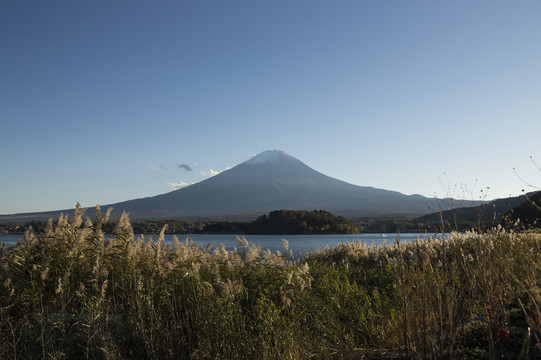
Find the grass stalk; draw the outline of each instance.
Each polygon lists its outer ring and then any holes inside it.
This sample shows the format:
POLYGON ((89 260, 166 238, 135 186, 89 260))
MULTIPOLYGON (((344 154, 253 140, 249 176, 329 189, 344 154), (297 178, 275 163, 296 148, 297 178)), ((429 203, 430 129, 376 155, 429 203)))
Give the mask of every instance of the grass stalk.
POLYGON ((78 208, 72 219, 64 215, 55 223, 49 222, 45 236, 35 236, 30 230, 16 247, 0 248, 0 335, 5 340, 0 346, 0 357, 8 359, 61 358, 134 359, 205 359, 209 358, 268 359, 326 359, 385 355, 406 358, 454 359, 472 356, 533 358, 540 355, 540 315, 541 235, 533 232, 509 232, 500 228, 482 233, 474 232, 452 235, 444 239, 433 239, 375 247, 354 243, 344 244, 306 254, 301 258, 265 250, 240 238, 241 250, 228 251, 223 247, 202 248, 188 241, 169 244, 163 241, 164 228, 156 240, 135 237, 127 214, 123 214, 113 237, 104 236, 102 229, 109 216, 98 208, 94 220, 83 220, 84 212, 78 208))

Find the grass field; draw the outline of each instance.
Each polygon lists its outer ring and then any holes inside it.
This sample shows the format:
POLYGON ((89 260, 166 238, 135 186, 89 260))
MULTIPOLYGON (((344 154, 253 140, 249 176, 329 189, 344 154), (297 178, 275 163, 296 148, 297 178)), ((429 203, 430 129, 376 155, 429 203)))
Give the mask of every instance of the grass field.
POLYGON ((112 239, 104 240, 102 227, 108 216, 97 211, 96 219, 90 221, 78 209, 72 218, 62 217, 55 223, 49 222, 45 236, 38 237, 28 231, 18 246, 0 249, 0 359, 325 359, 412 358, 446 359, 537 358, 541 355, 541 288, 541 234, 533 232, 512 232, 497 228, 487 232, 454 234, 445 240, 432 239, 380 247, 350 243, 297 257, 291 256, 284 241, 284 252, 271 253, 239 237, 237 250, 231 251, 218 247, 202 248, 190 243, 163 244, 163 234, 153 241, 135 238, 128 217, 124 214, 112 239))

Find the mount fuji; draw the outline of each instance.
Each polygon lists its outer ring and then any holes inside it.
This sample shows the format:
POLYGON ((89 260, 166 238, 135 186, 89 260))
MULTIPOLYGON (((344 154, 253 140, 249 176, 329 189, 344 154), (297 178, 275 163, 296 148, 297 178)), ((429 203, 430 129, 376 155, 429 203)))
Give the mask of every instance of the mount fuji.
POLYGON ((353 185, 318 172, 283 151, 275 150, 263 152, 230 169, 196 184, 164 194, 152 197, 128 201, 111 205, 118 210, 124 209, 129 212, 131 218, 241 218, 251 218, 278 209, 301 209, 305 210, 322 209, 341 215, 350 216, 419 215, 427 214, 434 200, 417 195, 408 196, 398 192, 353 185))
MULTIPOLYGON (((398 192, 350 184, 323 174, 313 169, 283 151, 274 150, 263 152, 228 170, 198 183, 164 194, 102 206, 103 209, 114 207, 113 217, 117 219, 123 209, 129 213, 131 219, 140 220, 163 219, 249 219, 279 209, 313 210, 321 209, 330 211, 338 215, 355 217, 388 216, 418 216, 427 214, 438 208, 438 200, 424 197, 420 195, 406 195, 398 192)), ((48 212, 40 214, 51 216, 58 212, 48 212)))

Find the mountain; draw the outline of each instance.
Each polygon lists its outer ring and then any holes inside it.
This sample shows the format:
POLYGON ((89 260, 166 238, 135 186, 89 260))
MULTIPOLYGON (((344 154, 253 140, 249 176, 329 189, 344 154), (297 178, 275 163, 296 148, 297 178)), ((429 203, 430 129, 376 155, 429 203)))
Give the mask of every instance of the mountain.
MULTIPOLYGON (((248 219, 278 209, 289 209, 304 210, 323 209, 339 215, 360 217, 369 216, 420 216, 438 208, 438 200, 416 195, 407 195, 397 192, 370 187, 353 185, 325 175, 309 167, 302 162, 282 151, 275 150, 263 152, 244 162, 230 169, 196 184, 164 194, 102 206, 103 210, 110 206, 114 208, 113 217, 118 217, 123 209, 129 212, 132 219, 212 219, 223 218, 248 219)), ((42 213, 42 217, 54 216, 55 212, 42 213)), ((24 214, 33 218, 39 214, 24 214)), ((5 216, 0 216, 0 221, 6 222, 5 216)))
POLYGON ((503 221, 504 225, 511 227, 520 220, 518 223, 526 228, 541 228, 541 191, 530 193, 522 196, 523 202, 517 206, 509 210, 505 215, 503 221))
POLYGON ((475 206, 469 206, 465 207, 461 204, 458 206, 453 206, 453 209, 435 213, 424 215, 414 220, 415 223, 422 223, 431 226, 436 229, 440 227, 442 218, 452 230, 465 230, 479 227, 491 227, 499 225, 511 210, 524 203, 527 203, 525 194, 520 196, 498 199, 480 204, 475 206))

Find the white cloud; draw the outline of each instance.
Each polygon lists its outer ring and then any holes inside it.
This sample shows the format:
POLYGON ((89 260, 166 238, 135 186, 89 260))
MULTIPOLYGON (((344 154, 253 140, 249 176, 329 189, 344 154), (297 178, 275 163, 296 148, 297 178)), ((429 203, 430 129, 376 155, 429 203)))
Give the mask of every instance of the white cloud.
POLYGON ((171 187, 176 190, 177 189, 183 188, 194 184, 194 182, 189 183, 183 182, 167 182, 167 185, 171 187))
POLYGON ((220 171, 217 171, 212 168, 207 171, 200 171, 200 174, 205 176, 210 177, 214 176, 220 173, 220 171))
POLYGON ((224 171, 230 170, 233 167, 229 166, 222 171, 218 171, 211 168, 207 171, 200 171, 200 174, 207 177, 212 177, 221 173, 224 171))
POLYGON ((152 171, 156 171, 156 172, 160 171, 160 168, 157 167, 152 165, 153 164, 147 164, 147 167, 151 169, 152 171))

